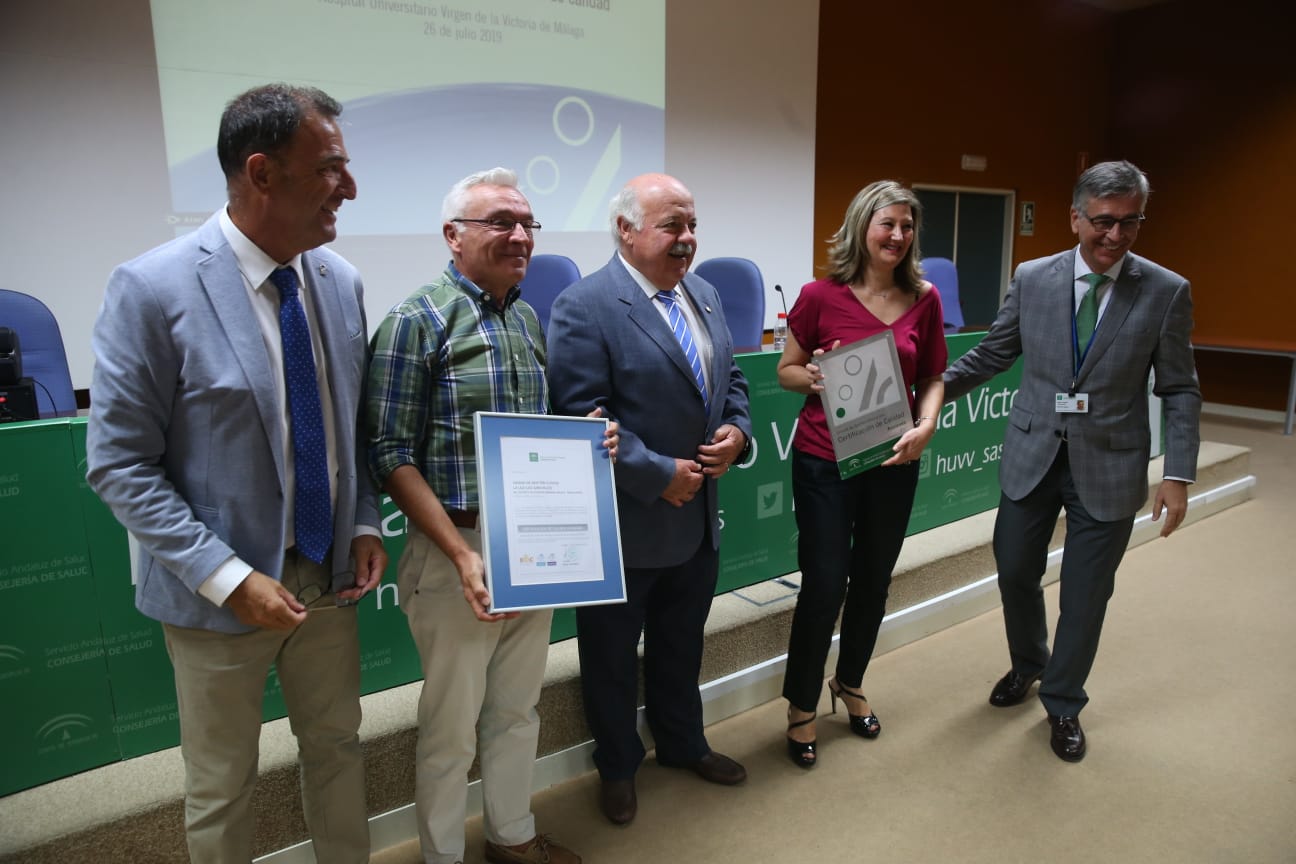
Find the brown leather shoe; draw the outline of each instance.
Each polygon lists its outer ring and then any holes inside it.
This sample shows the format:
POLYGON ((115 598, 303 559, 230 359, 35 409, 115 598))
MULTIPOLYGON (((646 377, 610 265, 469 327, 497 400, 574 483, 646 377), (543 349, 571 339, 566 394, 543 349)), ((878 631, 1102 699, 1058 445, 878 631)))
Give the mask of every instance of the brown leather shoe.
POLYGON ((633 820, 637 812, 637 799, 634 778, 622 780, 606 780, 602 782, 600 793, 600 807, 606 818, 614 824, 625 825, 633 820))
POLYGON ((492 864, 581 864, 581 857, 569 849, 551 840, 548 835, 540 834, 527 843, 517 847, 508 846, 487 841, 485 845, 485 859, 492 864))
POLYGON ((1055 754, 1064 761, 1077 762, 1084 758, 1086 751, 1086 740, 1078 718, 1073 716, 1061 716, 1049 715, 1048 719, 1051 729, 1051 746, 1055 754))
POLYGON ((1026 698, 1032 684, 1041 678, 1042 671, 1028 676, 1014 670, 1010 670, 995 685, 989 698, 989 703, 996 707, 1007 707, 1019 704, 1026 698))
POLYGON ((746 780, 747 772, 741 764, 730 758, 714 751, 710 751, 694 764, 686 766, 708 782, 724 785, 736 785, 746 780))

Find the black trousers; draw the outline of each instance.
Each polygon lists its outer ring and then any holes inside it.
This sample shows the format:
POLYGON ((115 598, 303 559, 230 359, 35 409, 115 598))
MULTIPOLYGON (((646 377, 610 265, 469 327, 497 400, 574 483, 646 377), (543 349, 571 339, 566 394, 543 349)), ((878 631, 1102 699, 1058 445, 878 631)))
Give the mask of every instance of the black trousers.
POLYGON ((1135 517, 1108 522, 1097 520, 1084 508, 1073 483, 1067 449, 1064 445, 1047 473, 1036 488, 1016 502, 1002 495, 994 532, 994 548, 1008 645, 1013 669, 1030 676, 1042 672, 1039 696, 1049 714, 1076 716, 1088 701, 1084 685, 1096 656, 1107 604, 1114 590, 1115 573, 1127 547, 1135 517), (1047 565, 1048 545, 1061 509, 1066 508, 1066 532, 1060 578, 1060 612, 1051 656, 1041 581, 1047 565))
POLYGON ((656 743, 658 762, 665 765, 690 765, 711 751, 703 732, 702 702, 698 686, 702 659, 704 630, 718 579, 718 555, 708 535, 692 557, 678 566, 663 568, 626 568, 627 604, 581 607, 576 610, 582 690, 586 718, 596 744, 594 760, 603 780, 621 780, 633 777, 646 752, 636 726, 638 699, 638 641, 644 635, 644 703, 648 724, 656 743))
POLYGON ((790 633, 783 696, 801 711, 815 712, 822 689, 825 665, 839 611, 841 615, 839 652, 835 675, 842 685, 859 688, 873 652, 884 613, 892 572, 902 547, 917 484, 918 464, 878 467, 842 481, 836 463, 794 450, 792 462, 793 491, 798 529, 798 560, 803 578, 790 633))

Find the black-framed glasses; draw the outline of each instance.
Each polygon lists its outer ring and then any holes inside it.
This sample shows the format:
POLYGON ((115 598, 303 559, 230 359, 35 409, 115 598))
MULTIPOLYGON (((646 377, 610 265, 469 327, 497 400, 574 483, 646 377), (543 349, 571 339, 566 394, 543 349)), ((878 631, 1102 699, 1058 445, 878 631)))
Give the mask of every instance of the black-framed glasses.
POLYGON ((534 220, 518 220, 507 218, 453 218, 451 222, 475 224, 492 231, 505 235, 512 234, 515 228, 520 225, 528 236, 532 235, 535 231, 541 229, 541 223, 534 220))
POLYGON ((1082 217, 1089 222, 1094 229, 1103 234, 1109 233, 1113 227, 1119 226, 1121 233, 1131 233, 1137 230, 1146 219, 1143 213, 1119 219, 1109 216, 1091 217, 1087 214, 1081 213, 1082 217))

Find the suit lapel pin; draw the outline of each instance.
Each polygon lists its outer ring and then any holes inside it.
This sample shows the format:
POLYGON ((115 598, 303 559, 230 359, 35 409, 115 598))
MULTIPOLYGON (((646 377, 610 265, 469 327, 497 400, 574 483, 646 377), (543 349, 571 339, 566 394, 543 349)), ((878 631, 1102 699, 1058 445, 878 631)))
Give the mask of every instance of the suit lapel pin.
POLYGON ((328 271, 327 270, 327 266, 321 262, 318 269, 320 276, 326 276, 328 271))
POLYGON ((704 305, 705 311, 709 314, 713 311, 709 305, 704 305))

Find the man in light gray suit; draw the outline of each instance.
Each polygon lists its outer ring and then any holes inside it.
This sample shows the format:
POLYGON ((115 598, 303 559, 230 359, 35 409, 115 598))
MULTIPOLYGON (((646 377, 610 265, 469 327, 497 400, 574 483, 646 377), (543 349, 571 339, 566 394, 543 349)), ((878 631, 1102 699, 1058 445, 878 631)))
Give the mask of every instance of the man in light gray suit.
POLYGON ((715 288, 688 270, 696 251, 696 215, 692 194, 675 178, 653 173, 633 179, 612 201, 612 230, 619 248, 607 265, 562 292, 553 305, 549 333, 549 382, 554 412, 582 416, 599 407, 621 426, 616 475, 620 528, 628 596, 627 604, 578 608, 576 615, 585 713, 596 743, 594 759, 602 779, 601 808, 612 823, 626 824, 637 811, 634 777, 645 751, 636 728, 638 641, 643 633, 646 712, 660 764, 689 768, 710 782, 733 785, 747 777, 740 764, 711 750, 705 738, 698 686, 705 624, 718 578, 719 517, 717 480, 746 452, 751 436, 746 380, 734 361, 732 341, 715 288))
POLYGON ((217 151, 227 181, 228 205, 198 229, 118 267, 111 276, 92 340, 96 359, 88 433, 88 482, 140 543, 136 607, 162 623, 175 674, 186 775, 185 823, 190 856, 194 862, 246 862, 252 859, 251 797, 256 777, 262 696, 268 671, 274 664, 299 746, 305 816, 319 862, 367 862, 369 846, 360 744, 359 661, 355 601, 378 584, 387 561, 380 539, 377 497, 357 446, 360 394, 368 354, 360 276, 342 257, 317 247, 336 238, 336 210, 356 192, 337 118, 342 106, 319 90, 270 84, 237 96, 222 114, 217 151))
POLYGON ((981 342, 944 372, 946 401, 956 399, 1023 358, 1022 384, 1011 408, 1000 467, 1001 500, 994 533, 994 546, 1012 669, 992 688, 991 705, 1005 707, 1022 703, 1035 680, 1050 722, 1052 750, 1065 761, 1080 761, 1087 745, 1078 717, 1088 698, 1083 687, 1096 655, 1106 608, 1137 511, 1146 501, 1150 435, 1146 390, 1149 370, 1155 373, 1154 391, 1162 400, 1165 436, 1164 477, 1153 500, 1152 519, 1164 518, 1160 536, 1166 537, 1181 524, 1187 509, 1187 485, 1195 480, 1201 400, 1190 343, 1192 308, 1189 284, 1183 277, 1129 251, 1139 231, 1150 189, 1145 175, 1130 162, 1102 162, 1083 172, 1074 188, 1070 219, 1080 244, 1073 250, 1020 264, 995 322, 981 342), (1060 577, 1060 615, 1050 656, 1041 584, 1054 523, 1065 508, 1066 538, 1060 577))

